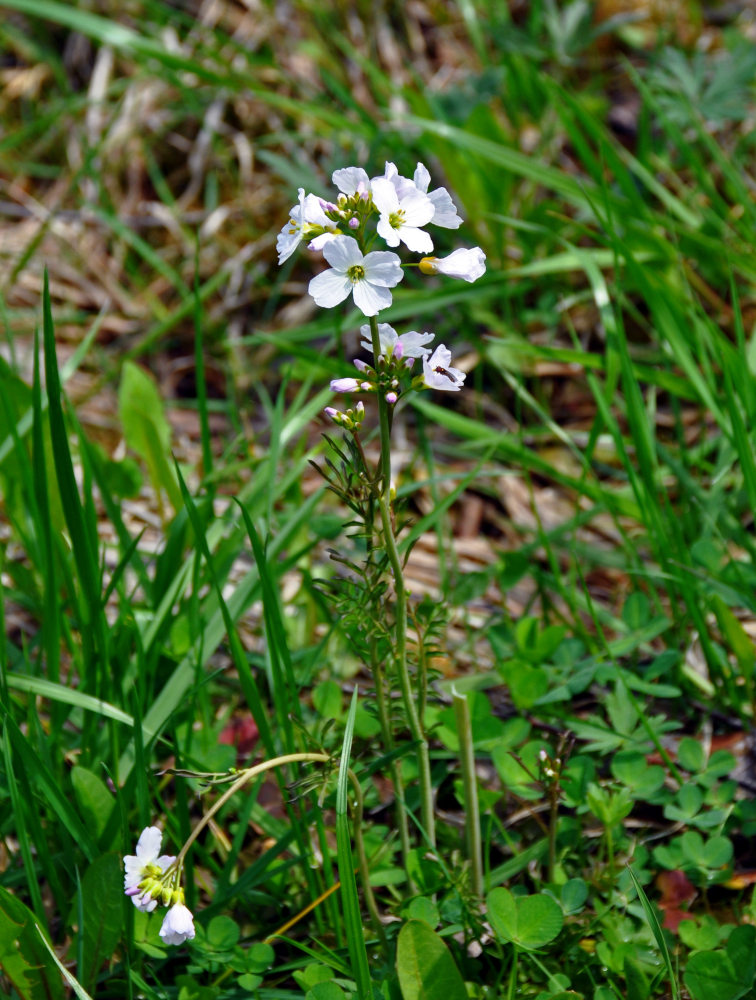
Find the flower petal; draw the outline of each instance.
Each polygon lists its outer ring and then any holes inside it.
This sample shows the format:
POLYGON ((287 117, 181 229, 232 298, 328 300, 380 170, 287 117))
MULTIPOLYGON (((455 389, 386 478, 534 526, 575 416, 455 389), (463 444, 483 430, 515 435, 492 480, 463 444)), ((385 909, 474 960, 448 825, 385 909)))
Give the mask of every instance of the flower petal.
POLYGON ((352 284, 349 278, 342 272, 333 269, 329 269, 315 276, 309 283, 308 291, 318 305, 325 308, 332 308, 346 299, 352 288, 352 284))
POLYGON ((136 848, 136 856, 143 865, 154 861, 158 856, 162 840, 162 832, 158 827, 152 826, 144 829, 138 840, 136 848))
POLYGON ((404 275, 399 256, 389 251, 374 251, 366 255, 362 263, 365 270, 366 278, 370 283, 391 287, 399 283, 404 275))
POLYGON ((184 905, 176 902, 168 911, 163 921, 159 934, 165 943, 171 945, 180 945, 186 940, 195 938, 195 930, 191 911, 184 905))
POLYGON ((406 225, 400 228, 397 232, 399 237, 405 244, 410 251, 421 253, 428 253, 432 251, 433 247, 433 243, 431 237, 424 230, 406 225))
POLYGON ((443 228, 454 229, 459 228, 463 220, 458 214, 455 206, 448 192, 445 188, 439 188, 432 192, 428 196, 434 207, 435 213, 432 219, 432 223, 443 228))
POLYGON ((351 265, 363 263, 363 255, 356 240, 348 236, 335 236, 323 249, 323 255, 330 264, 339 271, 345 272, 351 265))
POLYGON ((368 317, 376 315, 380 311, 391 305, 392 299, 391 293, 387 288, 375 286, 367 281, 361 281, 354 285, 354 301, 358 308, 368 317))
POLYGON ((376 226, 378 234, 386 241, 387 245, 392 247, 399 246, 400 242, 400 237, 397 230, 390 223, 387 215, 382 215, 379 219, 376 226))
POLYGON ((370 181, 366 172, 363 168, 357 167, 347 167, 335 171, 332 175, 332 181, 341 192, 348 195, 363 191, 368 191, 370 188, 370 181))
POLYGON ((382 215, 388 215, 399 210, 400 205, 398 193, 396 189, 390 180, 383 178, 377 178, 372 181, 371 187, 373 202, 382 215))

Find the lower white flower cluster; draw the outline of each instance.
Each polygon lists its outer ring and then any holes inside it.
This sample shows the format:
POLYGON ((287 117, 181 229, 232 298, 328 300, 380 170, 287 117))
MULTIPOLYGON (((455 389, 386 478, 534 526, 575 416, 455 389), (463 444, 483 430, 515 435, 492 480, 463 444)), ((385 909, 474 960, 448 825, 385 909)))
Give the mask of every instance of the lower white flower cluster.
MULTIPOLYGON (((360 374, 358 378, 348 377, 331 380, 331 391, 338 393, 380 392, 389 404, 394 405, 403 393, 411 389, 431 388, 446 391, 461 391, 467 373, 451 365, 451 353, 445 345, 438 345, 432 352, 428 346, 434 339, 434 333, 412 331, 399 335, 393 327, 385 322, 377 325, 380 352, 370 365, 358 358, 352 362, 360 374), (416 359, 422 360, 423 374, 411 378, 410 373, 416 359)), ((339 412, 332 407, 325 408, 326 414, 336 422, 350 429, 358 427, 364 414, 364 408, 360 402, 356 411, 339 412)), ((366 324, 360 330, 362 336, 361 347, 373 352, 370 326, 366 324)))
POLYGON ((159 932, 161 938, 167 945, 179 945, 195 936, 192 912, 184 905, 184 891, 176 884, 179 873, 174 867, 177 857, 159 854, 163 835, 158 827, 151 826, 143 830, 136 847, 136 855, 124 857, 125 876, 124 885, 125 894, 131 898, 135 906, 142 912, 152 912, 160 903, 169 908, 159 932))

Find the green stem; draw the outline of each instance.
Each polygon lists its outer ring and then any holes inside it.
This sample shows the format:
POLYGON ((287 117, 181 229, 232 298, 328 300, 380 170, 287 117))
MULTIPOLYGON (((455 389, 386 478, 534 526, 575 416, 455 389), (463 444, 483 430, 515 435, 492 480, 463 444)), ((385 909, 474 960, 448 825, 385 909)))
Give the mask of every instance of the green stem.
POLYGON ((382 948, 387 959, 390 955, 388 942, 369 879, 369 868, 362 833, 363 807, 363 795, 359 781, 353 771, 349 768, 348 777, 352 786, 356 801, 356 807, 354 813, 354 839, 357 853, 358 863, 365 901, 382 948))
POLYGON ((556 876, 556 844, 559 800, 558 799, 559 791, 558 784, 555 780, 550 787, 550 810, 548 834, 548 881, 553 884, 556 876))
MULTIPOLYGON (((378 501, 382 527, 383 542, 393 575, 396 615, 396 643, 395 647, 396 667, 403 700, 406 718, 412 738, 417 744, 417 756, 421 798, 421 811, 422 821, 429 847, 435 848, 435 824, 433 794, 428 744, 417 709, 417 700, 412 687, 407 661, 407 593, 404 582, 403 567, 395 538, 391 515, 391 479, 390 424, 389 405, 382 394, 378 398, 381 447, 381 491, 378 501)), ((380 342, 377 320, 371 316, 370 322, 372 344, 376 364, 380 354, 380 342)))
POLYGON ((179 873, 188 850, 212 818, 227 801, 250 780, 257 775, 273 768, 296 762, 307 762, 328 763, 330 759, 328 755, 316 753, 293 753, 270 759, 241 772, 239 776, 200 819, 176 857, 175 866, 179 873))
POLYGON ((459 693, 453 687, 452 694, 460 746, 460 762, 464 793, 464 801, 467 851, 471 867, 471 885, 474 893, 480 900, 483 895, 483 872, 479 806, 470 708, 467 697, 459 693))
POLYGON ((513 943, 512 965, 511 965, 507 996, 507 1000, 514 1000, 516 989, 518 954, 517 945, 513 943))
MULTIPOLYGON (((409 865, 410 839, 403 780, 399 761, 392 760, 389 767, 394 793, 394 816, 399 833, 403 864, 409 885, 413 885, 409 865)), ((370 648, 371 664, 375 685, 376 703, 384 750, 388 753, 395 749, 385 685, 385 671, 378 658, 375 641, 371 640, 370 648)))

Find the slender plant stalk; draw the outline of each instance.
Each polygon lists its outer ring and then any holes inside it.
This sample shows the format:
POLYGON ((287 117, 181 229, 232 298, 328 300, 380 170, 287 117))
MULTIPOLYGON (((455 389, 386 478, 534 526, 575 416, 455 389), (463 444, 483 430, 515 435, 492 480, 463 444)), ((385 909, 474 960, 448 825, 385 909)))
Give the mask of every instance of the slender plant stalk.
POLYGON ((470 709, 467 697, 453 689, 452 694, 460 746, 460 762, 464 793, 466 837, 467 852, 471 867, 471 884, 473 892, 480 899, 483 894, 483 876, 482 847, 478 801, 478 796, 470 709))
MULTIPOLYGON (((231 797, 253 778, 260 774, 277 767, 297 762, 328 763, 331 758, 325 754, 303 752, 276 757, 244 770, 201 818, 190 834, 171 867, 176 872, 175 879, 179 881, 184 860, 188 851, 194 842, 213 817, 231 797)), ((354 837, 358 860, 358 864, 365 900, 384 952, 388 955, 388 945, 383 926, 369 879, 369 868, 362 833, 363 807, 363 797, 359 780, 349 768, 348 775, 354 792, 356 803, 354 818, 354 837)))
MULTIPOLYGON (((409 883, 412 883, 409 866, 410 839, 403 780, 399 761, 392 760, 389 768, 394 791, 394 817, 399 833, 403 864, 409 883)), ((385 670, 378 657, 375 642, 371 641, 370 647, 371 667, 375 683, 376 704, 383 745, 387 753, 393 750, 394 742, 385 683, 385 670)))
POLYGON ((330 759, 326 754, 304 752, 284 755, 264 761, 259 764, 244 770, 201 818, 190 834, 187 840, 177 855, 175 863, 176 868, 180 872, 184 859, 189 849, 196 839, 212 818, 227 801, 250 780, 257 775, 271 769, 291 763, 301 762, 328 763, 330 759))
MULTIPOLYGON (((381 452, 381 490, 378 503, 381 518, 383 541, 393 575, 396 615, 396 642, 395 646, 396 666, 407 721, 412 738, 417 744, 417 756, 421 798, 421 812, 422 822, 430 848, 435 848, 435 823, 433 793, 428 745, 418 711, 416 694, 413 690, 407 663, 406 647, 407 631, 407 595, 401 558, 397 547, 391 515, 391 481, 389 405, 380 393, 378 397, 381 452)), ((380 341, 376 317, 370 317, 373 352, 376 359, 380 356, 380 341)))
POLYGON ((369 879, 369 868, 362 835, 362 828, 364 801, 360 783, 353 771, 349 769, 348 776, 354 792, 356 803, 354 814, 354 837, 358 860, 358 863, 365 901, 384 954, 388 958, 390 953, 387 939, 369 879))

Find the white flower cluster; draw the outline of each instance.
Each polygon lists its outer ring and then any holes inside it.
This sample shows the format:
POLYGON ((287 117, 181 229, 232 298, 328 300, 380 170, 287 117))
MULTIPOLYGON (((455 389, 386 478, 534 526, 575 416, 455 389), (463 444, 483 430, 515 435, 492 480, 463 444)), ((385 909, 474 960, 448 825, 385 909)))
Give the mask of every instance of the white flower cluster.
POLYGON ((143 829, 136 847, 136 855, 124 857, 125 876, 124 881, 125 894, 131 898, 135 906, 142 912, 151 912, 161 903, 169 908, 159 932, 160 936, 167 945, 179 945, 195 936, 192 912, 184 905, 183 889, 169 886, 170 870, 176 861, 176 857, 159 854, 162 838, 159 828, 153 826, 143 829))
MULTIPOLYGON (((402 176, 393 163, 387 162, 383 176, 370 179, 364 169, 355 166, 336 170, 331 177, 340 193, 335 204, 299 190, 299 200, 277 240, 278 262, 284 264, 303 240, 311 250, 321 251, 330 268, 315 276, 307 289, 319 306, 331 308, 353 295, 355 305, 369 318, 392 304, 391 289, 402 280, 403 272, 400 257, 391 251, 365 251, 375 238, 366 223, 377 214, 376 232, 390 248, 403 244, 412 252, 430 254, 433 249, 432 237, 422 228, 429 224, 449 229, 458 229, 462 221, 447 190, 441 187, 429 192, 430 176, 423 163, 418 163, 412 180, 402 176)), ((485 273, 485 253, 477 248, 456 250, 448 258, 424 257, 418 265, 422 273, 442 274, 472 282, 485 273)))
MULTIPOLYGON (((425 387, 449 391, 460 391, 466 376, 465 372, 451 366, 451 353, 442 343, 432 351, 428 346, 434 339, 434 333, 410 331, 401 335, 389 324, 380 322, 377 326, 379 339, 379 353, 370 366, 359 358, 352 361, 360 376, 335 379, 330 382, 330 389, 335 393, 382 392, 388 404, 395 404, 405 388, 420 389, 425 387), (418 358, 422 361, 423 373, 407 382, 407 376, 418 358)), ((332 407, 326 408, 326 414, 349 429, 360 426, 364 410, 361 403, 356 412, 347 411, 349 418, 332 407)), ((364 324, 360 330, 362 337, 361 346, 373 354, 370 325, 364 324)))

